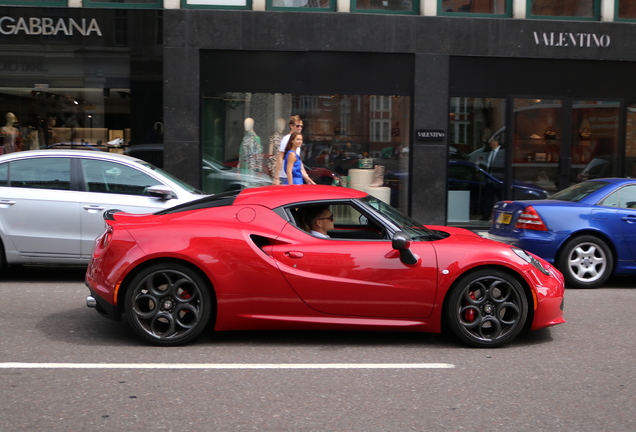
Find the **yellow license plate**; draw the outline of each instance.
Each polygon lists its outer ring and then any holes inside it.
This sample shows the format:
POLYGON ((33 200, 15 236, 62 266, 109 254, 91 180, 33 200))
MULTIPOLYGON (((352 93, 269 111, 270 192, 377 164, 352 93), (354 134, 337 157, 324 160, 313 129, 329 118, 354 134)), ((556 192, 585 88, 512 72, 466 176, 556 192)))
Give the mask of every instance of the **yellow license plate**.
POLYGON ((506 225, 510 223, 512 218, 512 214, 510 213, 500 213, 497 218, 497 223, 500 224, 504 224, 506 225))

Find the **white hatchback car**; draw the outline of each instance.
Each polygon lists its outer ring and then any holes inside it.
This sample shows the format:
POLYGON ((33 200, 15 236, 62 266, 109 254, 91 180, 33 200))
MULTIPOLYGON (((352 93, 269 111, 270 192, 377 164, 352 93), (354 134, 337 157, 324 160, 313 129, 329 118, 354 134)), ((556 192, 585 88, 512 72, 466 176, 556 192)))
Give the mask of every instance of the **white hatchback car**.
POLYGON ((150 213, 202 197, 204 193, 146 162, 135 158, 108 152, 90 152, 79 150, 37 150, 12 153, 0 156, 0 264, 88 264, 95 238, 104 231, 105 225, 102 215, 105 210, 116 209, 134 213, 150 213))

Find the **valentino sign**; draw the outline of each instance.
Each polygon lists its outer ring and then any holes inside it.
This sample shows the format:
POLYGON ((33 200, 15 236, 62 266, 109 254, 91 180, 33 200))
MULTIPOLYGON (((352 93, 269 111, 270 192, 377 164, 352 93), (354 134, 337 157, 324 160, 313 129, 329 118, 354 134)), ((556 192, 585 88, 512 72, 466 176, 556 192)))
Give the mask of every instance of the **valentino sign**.
POLYGON ((102 37, 102 33, 95 19, 88 20, 83 18, 77 21, 71 18, 57 18, 57 19, 45 17, 41 18, 37 17, 21 18, 16 19, 8 16, 0 17, 0 34, 9 35, 16 35, 20 34, 31 35, 43 35, 52 36, 65 35, 70 36, 75 34, 79 34, 83 36, 88 36, 92 34, 102 37))
POLYGON ((609 35, 605 34, 600 35, 592 33, 580 33, 558 32, 535 32, 533 34, 536 45, 541 46, 566 47, 578 47, 587 48, 598 47, 605 48, 609 47, 611 40, 609 35))

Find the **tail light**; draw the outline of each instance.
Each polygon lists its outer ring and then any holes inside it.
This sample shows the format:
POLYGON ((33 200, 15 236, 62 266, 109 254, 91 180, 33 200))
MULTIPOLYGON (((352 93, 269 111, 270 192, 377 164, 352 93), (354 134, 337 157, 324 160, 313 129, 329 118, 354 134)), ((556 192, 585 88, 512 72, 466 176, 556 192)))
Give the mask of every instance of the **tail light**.
POLYGON ((520 215, 516 222, 515 228, 531 230, 544 231, 548 231, 547 227, 539 215, 536 211, 532 206, 527 206, 520 215))

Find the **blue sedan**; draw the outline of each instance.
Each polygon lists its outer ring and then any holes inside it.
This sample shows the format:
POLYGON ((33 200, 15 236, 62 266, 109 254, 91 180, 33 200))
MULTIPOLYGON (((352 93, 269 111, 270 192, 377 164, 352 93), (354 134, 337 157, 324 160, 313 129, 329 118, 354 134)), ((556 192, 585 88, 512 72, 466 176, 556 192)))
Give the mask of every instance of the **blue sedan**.
POLYGON ((601 285, 613 274, 621 275, 636 274, 636 179, 605 178, 587 181, 572 186, 553 195, 548 200, 534 201, 502 201, 495 204, 493 223, 489 231, 489 237, 528 250, 554 264, 565 276, 567 286, 579 288, 595 288, 601 285))

